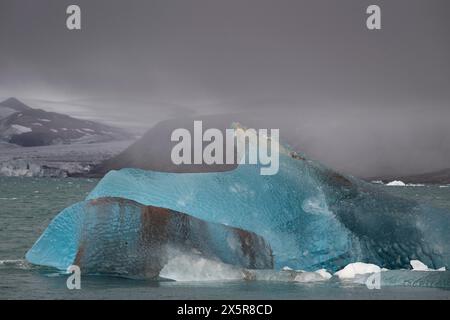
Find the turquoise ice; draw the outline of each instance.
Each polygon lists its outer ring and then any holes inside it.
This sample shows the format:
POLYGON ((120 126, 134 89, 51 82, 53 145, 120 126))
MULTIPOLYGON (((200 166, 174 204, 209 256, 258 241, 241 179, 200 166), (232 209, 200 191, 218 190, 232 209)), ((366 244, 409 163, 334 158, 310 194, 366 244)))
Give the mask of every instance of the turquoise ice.
POLYGON ((336 270, 351 262, 360 261, 374 263, 387 268, 409 268, 409 260, 418 259, 435 268, 449 267, 450 219, 449 212, 392 196, 384 192, 380 187, 368 184, 352 177, 343 176, 297 154, 282 149, 280 156, 280 169, 278 174, 270 176, 260 175, 259 165, 241 165, 233 171, 212 173, 169 173, 130 169, 109 172, 89 195, 88 199, 108 196, 130 199, 143 204, 173 209, 212 222, 216 222, 252 231, 264 237, 272 247, 276 268, 287 266, 297 269, 312 270, 323 268, 336 270))

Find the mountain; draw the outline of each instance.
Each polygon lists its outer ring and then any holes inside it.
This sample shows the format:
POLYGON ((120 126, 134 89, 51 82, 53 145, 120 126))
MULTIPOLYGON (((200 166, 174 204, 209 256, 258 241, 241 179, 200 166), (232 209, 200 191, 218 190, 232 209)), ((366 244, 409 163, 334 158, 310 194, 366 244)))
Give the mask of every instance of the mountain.
POLYGON ((31 110, 31 108, 15 98, 10 98, 2 102, 0 102, 0 119, 4 118, 12 114, 17 112, 21 112, 29 110, 31 110))
POLYGON ((0 140, 25 147, 61 144, 103 142, 117 140, 129 139, 131 135, 121 129, 91 121, 78 119, 60 113, 50 112, 40 109, 34 109, 26 105, 14 98, 10 98, 0 103, 0 140))
MULTIPOLYGON (((194 120, 201 120, 203 123, 203 130, 210 128, 217 128, 224 130, 239 119, 244 119, 242 115, 221 115, 217 116, 203 116, 176 118, 162 121, 151 128, 139 139, 121 153, 111 158, 104 161, 91 170, 91 175, 101 177, 111 170, 116 170, 129 167, 150 170, 169 172, 215 172, 228 171, 236 168, 236 165, 224 164, 214 164, 210 165, 200 164, 187 164, 175 165, 171 159, 171 151, 176 142, 171 142, 171 135, 174 130, 178 128, 183 128, 192 129, 194 120)), ((252 123, 249 118, 245 118, 247 123, 252 123)))

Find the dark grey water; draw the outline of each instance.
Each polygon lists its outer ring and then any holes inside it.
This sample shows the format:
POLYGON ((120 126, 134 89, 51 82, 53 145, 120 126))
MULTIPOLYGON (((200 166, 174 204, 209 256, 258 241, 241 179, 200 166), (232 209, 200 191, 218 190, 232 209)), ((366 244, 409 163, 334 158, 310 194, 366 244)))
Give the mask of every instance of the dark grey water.
MULTIPOLYGON (((93 179, 0 178, 0 299, 167 299, 450 299, 450 291, 435 288, 383 287, 379 290, 369 290, 365 286, 351 283, 345 284, 331 280, 327 282, 306 284, 287 282, 250 281, 214 282, 186 282, 133 280, 120 278, 92 276, 82 276, 82 290, 68 290, 66 286, 67 276, 58 274, 53 270, 32 267, 24 261, 24 255, 43 231, 54 216, 62 209, 84 198, 97 182, 93 179)), ((441 188, 437 186, 425 187, 388 187, 389 192, 421 201, 425 201, 437 206, 450 208, 450 188, 441 188)))

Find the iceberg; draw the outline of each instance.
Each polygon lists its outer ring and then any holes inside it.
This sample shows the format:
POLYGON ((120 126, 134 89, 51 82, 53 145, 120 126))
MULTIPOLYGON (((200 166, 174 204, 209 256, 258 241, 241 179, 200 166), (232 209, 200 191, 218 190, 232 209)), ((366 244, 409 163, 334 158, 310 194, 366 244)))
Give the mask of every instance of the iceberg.
POLYGON ((109 172, 90 194, 87 199, 109 196, 127 198, 146 205, 153 205, 187 213, 198 218, 240 228, 254 232, 266 239, 272 248, 277 270, 287 265, 296 269, 313 270, 324 268, 335 271, 352 262, 359 261, 375 264, 390 269, 407 268, 410 260, 418 259, 435 268, 448 267, 450 259, 449 252, 449 212, 387 194, 380 188, 351 177, 345 177, 308 160, 301 160, 282 154, 279 174, 272 176, 261 176, 255 166, 240 166, 232 171, 217 173, 167 173, 130 169, 109 172))
MULTIPOLYGON (((222 233, 208 233, 208 253, 216 259, 234 265, 242 265, 246 268, 266 268, 270 263, 267 256, 272 255, 275 270, 280 270, 283 266, 309 271, 324 269, 335 272, 356 261, 373 264, 388 269, 409 268, 410 260, 419 260, 434 269, 450 266, 450 215, 448 211, 394 196, 384 191, 384 187, 367 183, 356 178, 338 173, 284 146, 279 146, 279 172, 274 175, 260 175, 261 165, 240 165, 235 169, 223 172, 180 173, 162 172, 132 168, 109 171, 87 197, 86 201, 70 207, 58 215, 27 255, 27 260, 35 264, 52 265, 62 269, 77 260, 76 256, 80 249, 80 233, 92 239, 90 251, 97 246, 100 251, 107 254, 85 256, 84 263, 96 265, 99 271, 109 271, 99 266, 100 262, 109 267, 112 255, 123 255, 121 260, 129 269, 133 265, 140 265, 148 256, 159 257, 160 253, 151 247, 141 252, 116 251, 126 243, 135 243, 136 232, 129 232, 140 227, 137 219, 131 219, 121 226, 120 232, 114 229, 120 220, 120 210, 114 202, 94 221, 87 223, 90 208, 98 199, 112 198, 116 201, 133 201, 131 207, 149 206, 184 214, 221 229, 222 233), (233 233, 227 228, 237 228, 252 235, 253 243, 251 252, 259 257, 256 264, 248 263, 248 256, 231 254, 230 248, 224 250, 220 245, 226 243, 224 233, 233 233), (94 241, 99 234, 108 235, 114 245, 112 251, 99 249, 108 244, 94 241), (62 246, 54 251, 51 246, 62 246)), ((150 234, 160 234, 159 226, 147 229, 150 234)), ((165 267, 159 264, 149 272, 153 274, 165 267)), ((172 229, 170 237, 176 237, 180 230, 172 229)), ((200 234, 205 231, 199 228, 194 230, 200 234)), ((157 258, 160 264, 165 263, 163 259, 157 258)))

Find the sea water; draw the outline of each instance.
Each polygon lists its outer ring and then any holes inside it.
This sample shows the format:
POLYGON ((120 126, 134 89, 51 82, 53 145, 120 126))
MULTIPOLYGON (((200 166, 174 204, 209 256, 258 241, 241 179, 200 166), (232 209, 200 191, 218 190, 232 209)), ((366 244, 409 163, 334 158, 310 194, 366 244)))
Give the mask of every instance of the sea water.
MULTIPOLYGON (((54 270, 32 266, 25 262, 24 255, 46 228, 53 217, 64 208, 85 198, 99 180, 92 179, 14 178, 0 177, 0 299, 97 299, 237 299, 387 299, 450 299, 450 291, 436 288, 398 287, 383 287, 379 290, 369 290, 366 286, 353 283, 343 283, 334 279, 325 282, 309 283, 302 283, 267 281, 231 281, 187 282, 135 280, 121 278, 92 276, 82 276, 82 290, 68 290, 66 286, 67 276, 59 274, 54 270)), ((450 208, 450 188, 446 186, 417 186, 415 187, 384 187, 390 192, 399 196, 429 203, 437 207, 450 208)))

